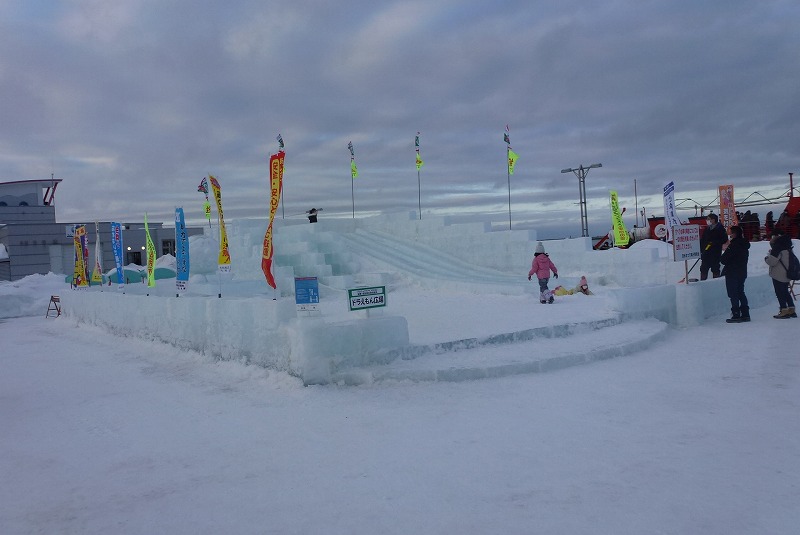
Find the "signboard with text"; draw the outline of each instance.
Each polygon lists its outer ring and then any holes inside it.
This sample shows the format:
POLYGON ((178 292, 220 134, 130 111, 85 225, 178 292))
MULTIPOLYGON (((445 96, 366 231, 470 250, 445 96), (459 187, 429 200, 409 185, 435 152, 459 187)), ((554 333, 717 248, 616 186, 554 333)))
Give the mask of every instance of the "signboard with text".
POLYGON ((385 286, 380 286, 376 287, 369 287, 353 289, 348 289, 349 305, 349 310, 352 311, 386 306, 386 293, 385 286))
POLYGON ((295 296, 296 306, 298 311, 317 311, 319 308, 319 296, 318 281, 317 277, 295 277, 295 296))
POLYGON ((699 225, 681 225, 673 227, 673 257, 674 261, 680 261, 698 258, 701 256, 700 243, 700 234, 699 225))

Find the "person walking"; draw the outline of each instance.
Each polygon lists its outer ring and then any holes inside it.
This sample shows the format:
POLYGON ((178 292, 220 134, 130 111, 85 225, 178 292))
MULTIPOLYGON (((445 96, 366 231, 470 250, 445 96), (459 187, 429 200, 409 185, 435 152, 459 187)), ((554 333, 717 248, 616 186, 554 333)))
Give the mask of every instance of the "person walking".
POLYGON ((531 268, 528 274, 529 282, 534 274, 537 277, 540 290, 540 303, 554 303, 554 298, 547 288, 551 270, 555 279, 558 279, 558 270, 545 251, 542 242, 538 242, 535 251, 531 268))
POLYGON ((730 226, 729 232, 731 239, 725 251, 721 256, 720 261, 724 266, 722 274, 725 278, 727 294, 731 303, 731 317, 725 321, 731 323, 750 322, 749 306, 744 287, 747 276, 747 268, 750 244, 743 236, 741 226, 730 226))
POLYGON ((789 287, 790 281, 787 275, 787 271, 789 264, 789 258, 792 247, 791 237, 777 230, 770 241, 770 252, 764 259, 769 268, 769 274, 772 279, 774 290, 779 304, 780 310, 778 314, 772 317, 780 319, 798 318, 795 309, 795 305, 789 287))
POLYGON ((701 248, 701 261, 700 270, 701 280, 706 280, 708 276, 710 270, 714 279, 720 277, 720 258, 722 254, 723 245, 728 242, 728 237, 724 228, 718 221, 718 217, 715 213, 710 213, 706 220, 707 225, 703 232, 700 242, 701 248))

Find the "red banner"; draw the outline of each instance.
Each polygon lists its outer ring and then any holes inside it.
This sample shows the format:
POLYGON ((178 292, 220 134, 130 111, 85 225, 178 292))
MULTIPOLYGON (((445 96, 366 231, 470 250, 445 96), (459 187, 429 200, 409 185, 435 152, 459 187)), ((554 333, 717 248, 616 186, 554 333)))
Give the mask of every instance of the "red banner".
POLYGON ((273 244, 273 222, 280 200, 282 189, 282 180, 284 169, 284 164, 285 154, 282 150, 277 153, 270 156, 270 187, 271 191, 270 200, 269 222, 263 243, 262 260, 262 270, 266 278, 268 284, 274 289, 277 287, 272 273, 273 244))

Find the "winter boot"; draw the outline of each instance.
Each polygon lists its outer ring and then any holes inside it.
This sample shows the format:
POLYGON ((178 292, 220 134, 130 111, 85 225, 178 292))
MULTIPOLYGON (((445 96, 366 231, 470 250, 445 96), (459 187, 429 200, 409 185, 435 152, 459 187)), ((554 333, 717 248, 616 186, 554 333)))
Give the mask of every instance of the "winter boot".
POLYGON ((778 314, 773 316, 773 318, 778 319, 787 319, 791 317, 791 315, 789 311, 789 308, 781 308, 778 314))
POLYGON ((726 323, 739 323, 743 320, 742 319, 741 315, 738 313, 733 313, 731 318, 726 319, 726 323))
POLYGON ((795 311, 795 307, 792 306, 787 308, 788 317, 791 318, 796 318, 798 317, 795 311))
POLYGON ((550 304, 554 303, 554 296, 552 295, 551 294, 548 300, 549 305, 550 304))
POLYGON ((740 322, 750 322, 751 320, 749 312, 749 306, 745 306, 741 308, 741 313, 740 322))

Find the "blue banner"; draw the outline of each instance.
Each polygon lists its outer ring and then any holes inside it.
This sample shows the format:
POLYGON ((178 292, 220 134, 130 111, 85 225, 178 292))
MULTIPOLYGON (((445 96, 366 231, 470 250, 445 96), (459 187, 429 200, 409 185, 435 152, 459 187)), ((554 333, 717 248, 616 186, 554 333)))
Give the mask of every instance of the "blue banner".
POLYGON ((189 278, 190 267, 188 238, 185 223, 183 208, 175 208, 175 232, 176 254, 176 286, 178 290, 182 291, 186 290, 189 278))
POLYGON ((124 285, 125 277, 124 279, 123 254, 123 244, 121 232, 121 223, 111 222, 112 245, 117 273, 117 281, 120 286, 124 285))

